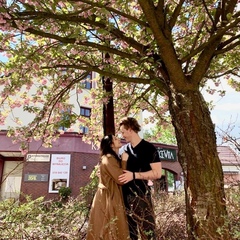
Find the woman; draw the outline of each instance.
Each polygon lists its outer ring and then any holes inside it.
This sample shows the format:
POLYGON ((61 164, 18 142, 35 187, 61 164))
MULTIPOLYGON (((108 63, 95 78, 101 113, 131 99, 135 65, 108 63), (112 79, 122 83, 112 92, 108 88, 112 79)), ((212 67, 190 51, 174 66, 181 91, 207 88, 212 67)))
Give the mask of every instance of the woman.
POLYGON ((126 169, 126 163, 128 156, 126 153, 122 155, 122 160, 118 156, 118 150, 122 145, 119 139, 112 135, 106 135, 101 141, 100 149, 101 151, 101 158, 99 166, 100 170, 100 173, 98 189, 94 197, 90 213, 90 215, 87 236, 86 240, 124 240, 129 239, 129 233, 125 209, 123 201, 121 184, 117 178, 123 173, 123 169, 126 169))

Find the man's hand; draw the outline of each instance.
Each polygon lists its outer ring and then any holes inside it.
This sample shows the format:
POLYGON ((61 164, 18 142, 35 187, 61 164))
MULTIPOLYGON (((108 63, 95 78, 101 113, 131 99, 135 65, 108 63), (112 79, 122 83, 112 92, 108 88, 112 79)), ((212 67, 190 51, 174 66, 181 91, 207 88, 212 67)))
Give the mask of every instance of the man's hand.
POLYGON ((120 182, 125 184, 132 180, 133 180, 133 172, 127 171, 128 170, 123 170, 124 173, 119 176, 118 179, 120 182))

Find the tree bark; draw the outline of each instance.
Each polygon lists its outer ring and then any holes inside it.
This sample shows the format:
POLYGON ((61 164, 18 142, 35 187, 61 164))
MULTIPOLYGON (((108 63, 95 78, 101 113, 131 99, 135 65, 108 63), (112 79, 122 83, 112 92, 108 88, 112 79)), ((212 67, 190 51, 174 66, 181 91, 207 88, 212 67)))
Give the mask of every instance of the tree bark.
POLYGON ((103 104, 103 130, 104 136, 108 135, 109 134, 115 134, 114 114, 113 93, 112 80, 109 78, 102 77, 103 79, 103 89, 107 94, 108 100, 107 102, 103 104))
POLYGON ((188 235, 190 240, 197 239, 205 240, 208 239, 230 239, 227 223, 227 212, 226 208, 222 167, 217 153, 216 136, 214 130, 214 126, 210 117, 210 113, 206 104, 199 90, 195 90, 180 94, 170 94, 169 99, 169 107, 172 117, 172 121, 175 128, 178 145, 178 153, 179 161, 183 169, 185 181, 186 212, 188 235))

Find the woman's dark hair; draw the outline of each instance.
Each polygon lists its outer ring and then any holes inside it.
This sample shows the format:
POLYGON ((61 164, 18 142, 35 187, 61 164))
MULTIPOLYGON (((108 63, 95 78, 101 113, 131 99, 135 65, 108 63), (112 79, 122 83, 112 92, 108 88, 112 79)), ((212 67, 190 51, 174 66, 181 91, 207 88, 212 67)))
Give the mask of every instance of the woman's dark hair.
POLYGON ((111 135, 106 135, 101 141, 100 145, 100 149, 101 153, 100 154, 101 156, 109 154, 113 155, 117 160, 119 163, 121 167, 121 160, 114 150, 113 150, 111 146, 113 142, 113 135, 109 134, 111 135))

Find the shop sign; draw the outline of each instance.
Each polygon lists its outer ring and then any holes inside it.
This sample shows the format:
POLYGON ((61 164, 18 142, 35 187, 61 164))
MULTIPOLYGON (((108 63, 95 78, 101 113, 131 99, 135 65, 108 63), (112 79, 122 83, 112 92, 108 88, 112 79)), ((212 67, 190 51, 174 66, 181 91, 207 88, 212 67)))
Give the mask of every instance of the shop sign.
POLYGON ((170 161, 177 161, 177 154, 176 149, 166 148, 162 148, 158 147, 157 149, 159 156, 159 157, 161 160, 170 161))
POLYGON ((50 154, 27 154, 26 159, 26 161, 35 162, 49 162, 50 160, 50 154))
POLYGON ((32 173, 34 174, 25 174, 24 177, 24 181, 27 182, 47 182, 48 180, 48 174, 38 174, 32 173))

